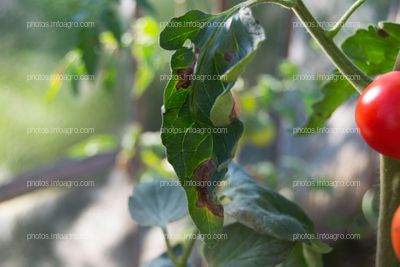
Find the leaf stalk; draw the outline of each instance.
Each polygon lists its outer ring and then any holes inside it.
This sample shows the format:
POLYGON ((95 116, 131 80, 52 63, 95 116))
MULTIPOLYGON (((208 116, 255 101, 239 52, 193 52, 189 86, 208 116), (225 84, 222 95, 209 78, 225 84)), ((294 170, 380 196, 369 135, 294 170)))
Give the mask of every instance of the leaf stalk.
POLYGON ((331 30, 327 31, 327 35, 331 38, 333 39, 340 31, 354 12, 367 0, 357 0, 347 11, 342 17, 335 25, 331 30))
MULTIPOLYGON (((339 48, 332 39, 328 31, 324 30, 305 5, 302 0, 253 0, 245 2, 247 6, 251 7, 263 3, 273 3, 292 9, 298 18, 303 24, 309 33, 320 46, 330 59, 335 66, 360 94, 372 81, 372 79, 355 65, 339 48)), ((357 7, 362 4, 357 3, 357 7)), ((352 15, 348 11, 348 16, 352 15)))

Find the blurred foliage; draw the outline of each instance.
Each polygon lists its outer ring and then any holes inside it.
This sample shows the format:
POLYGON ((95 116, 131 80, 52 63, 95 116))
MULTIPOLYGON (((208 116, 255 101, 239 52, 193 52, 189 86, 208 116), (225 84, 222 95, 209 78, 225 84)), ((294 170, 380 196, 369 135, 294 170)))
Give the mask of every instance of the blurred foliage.
POLYGON ((156 21, 150 17, 144 17, 137 19, 133 26, 133 32, 132 53, 136 61, 136 63, 139 67, 136 73, 136 78, 133 87, 133 92, 136 97, 141 96, 149 86, 158 72, 166 63, 166 54, 159 46, 158 41, 160 30, 156 21))
POLYGON ((114 150, 118 147, 118 143, 116 137, 112 135, 108 135, 102 134, 104 135, 94 135, 83 141, 79 143, 74 145, 68 150, 68 156, 74 159, 79 159, 88 157, 96 155, 96 154, 110 152, 114 150))

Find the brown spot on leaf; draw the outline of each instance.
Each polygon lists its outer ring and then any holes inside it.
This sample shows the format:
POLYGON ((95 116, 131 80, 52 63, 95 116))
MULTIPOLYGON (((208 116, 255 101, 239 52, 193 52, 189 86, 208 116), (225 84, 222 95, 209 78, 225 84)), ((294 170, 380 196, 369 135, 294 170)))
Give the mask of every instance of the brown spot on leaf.
POLYGON ((232 52, 225 52, 224 55, 224 59, 229 62, 231 62, 235 57, 235 53, 231 51, 232 52))
POLYGON ((182 89, 186 89, 191 86, 191 83, 193 79, 193 75, 195 66, 198 58, 199 50, 200 52, 199 48, 195 48, 194 51, 195 54, 194 59, 192 63, 188 68, 184 69, 178 69, 177 71, 178 79, 179 79, 176 85, 176 89, 178 90, 184 88, 182 89))
POLYGON ((177 72, 178 77, 179 79, 177 84, 176 85, 176 89, 178 90, 184 88, 184 89, 188 88, 191 84, 193 72, 193 68, 191 67, 190 67, 186 69, 179 69, 177 72))
POLYGON ((378 35, 384 38, 388 37, 389 35, 386 31, 382 29, 378 29, 377 34, 378 32, 378 35))
POLYGON ((206 207, 216 216, 220 217, 224 217, 224 213, 223 206, 218 204, 214 202, 208 191, 208 185, 211 179, 217 168, 217 162, 213 158, 209 160, 205 161, 198 166, 194 172, 194 176, 196 183, 196 189, 198 193, 198 198, 196 206, 200 208, 206 207))

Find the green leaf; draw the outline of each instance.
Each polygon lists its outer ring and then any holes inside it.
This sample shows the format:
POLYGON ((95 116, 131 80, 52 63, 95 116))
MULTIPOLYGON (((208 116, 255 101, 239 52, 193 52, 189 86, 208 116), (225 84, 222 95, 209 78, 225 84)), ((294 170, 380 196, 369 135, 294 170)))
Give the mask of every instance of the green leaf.
POLYGON ((182 48, 182 47, 187 39, 194 40, 202 28, 201 24, 206 23, 210 21, 216 17, 202 12, 197 10, 192 10, 187 13, 183 16, 175 18, 172 18, 160 35, 160 43, 161 47, 167 50, 176 50, 182 48))
POLYGON ((305 243, 297 242, 287 260, 278 266, 276 267, 322 267, 323 265, 322 258, 322 254, 329 253, 332 249, 327 245, 317 240, 311 240, 311 246, 305 243))
POLYGON ((295 246, 292 250, 286 261, 276 267, 311 267, 309 266, 308 266, 306 261, 304 257, 303 250, 303 244, 299 242, 297 242, 295 246))
MULTIPOLYGON (((221 95, 230 96, 234 81, 228 81, 220 79, 224 74, 232 79, 238 76, 244 65, 265 38, 263 31, 253 18, 250 10, 240 5, 218 15, 211 15, 196 11, 190 11, 181 17, 173 18, 160 35, 160 43, 163 48, 169 50, 176 50, 171 59, 172 78, 165 89, 164 97, 162 141, 167 150, 167 155, 187 193, 190 214, 201 234, 213 234, 221 231, 223 224, 223 207, 217 203, 213 195, 214 186, 195 186, 193 182, 211 182, 215 184, 223 178, 227 171, 228 164, 234 156, 236 145, 243 131, 243 125, 232 112, 232 105, 222 106, 216 102, 221 95), (217 117, 212 115, 213 108, 220 113, 217 117), (192 42, 189 46, 184 46, 188 39, 192 42), (221 120, 225 126, 218 127, 221 120)), ((211 245, 215 241, 206 239, 206 244, 211 245)))
MULTIPOLYGON (((301 209, 294 203, 268 188, 259 184, 253 179, 237 165, 231 164, 228 175, 227 186, 219 194, 221 201, 224 205, 225 213, 231 216, 236 220, 241 223, 261 234, 269 235, 280 240, 290 241, 294 241, 296 234, 302 234, 313 233, 313 223, 301 209)), ((306 243, 311 241, 304 240, 306 243)))
MULTIPOLYGON (((400 49, 400 24, 382 22, 377 26, 369 26, 368 29, 359 29, 355 34, 344 41, 342 48, 345 54, 363 71, 369 75, 373 76, 388 72, 392 70, 395 63, 398 52, 400 49)), ((326 82, 323 87, 322 92, 323 96, 313 107, 313 113, 310 117, 305 127, 308 128, 318 128, 323 127, 326 122, 337 108, 350 98, 354 94, 354 90, 347 80, 343 80, 343 75, 339 79, 326 82)), ((354 79, 355 77, 349 77, 354 79)))
MULTIPOLYGON (((323 127, 328 119, 331 117, 335 110, 351 97, 351 96, 355 94, 354 88, 352 86, 337 70, 332 74, 340 78, 328 81, 324 83, 321 90, 323 97, 313 105, 313 112, 304 128, 312 128, 316 130, 323 127)), ((298 136, 303 135, 309 135, 311 131, 306 131, 298 134, 298 136)))
POLYGON ((341 47, 348 57, 349 56, 356 65, 370 76, 373 76, 391 71, 396 61, 397 55, 400 48, 400 24, 380 22, 378 27, 370 25, 367 29, 360 29, 352 36, 345 40, 341 47))
POLYGON ((332 250, 332 248, 328 245, 322 242, 317 239, 312 239, 311 242, 311 244, 307 244, 306 248, 307 247, 309 247, 314 251, 321 254, 326 254, 331 252, 332 250))
POLYGON ((223 94, 218 97, 217 98, 211 110, 210 117, 211 120, 213 124, 219 127, 227 126, 231 123, 230 116, 231 112, 234 107, 234 99, 231 93, 227 92, 228 93, 223 94))
POLYGON ((134 188, 133 194, 129 199, 129 208, 132 218, 139 224, 143 226, 158 226, 164 228, 170 223, 178 220, 184 217, 187 213, 187 202, 184 191, 180 186, 163 186, 170 184, 172 180, 156 180, 154 181, 141 183, 134 188))
POLYGON ((275 239, 272 237, 260 234, 238 223, 227 226, 224 230, 222 236, 226 235, 227 239, 219 239, 214 248, 205 247, 204 253, 210 267, 234 267, 253 266, 274 267, 285 260, 290 253, 295 243, 275 239))
POLYGON ((323 263, 322 256, 318 251, 313 248, 313 247, 306 244, 303 244, 303 252, 304 258, 306 262, 308 267, 323 267, 323 263))

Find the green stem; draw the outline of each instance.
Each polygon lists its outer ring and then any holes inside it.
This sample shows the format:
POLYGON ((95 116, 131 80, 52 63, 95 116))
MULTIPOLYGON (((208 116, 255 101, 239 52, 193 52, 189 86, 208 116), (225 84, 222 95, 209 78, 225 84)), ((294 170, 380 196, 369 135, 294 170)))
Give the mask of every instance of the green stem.
MULTIPOLYGON (((180 266, 182 267, 186 267, 187 265, 188 260, 191 254, 193 247, 196 242, 196 238, 191 238, 188 243, 184 251, 180 260, 180 266)), ((196 236, 198 233, 197 229, 196 231, 192 234, 196 236)))
MULTIPOLYGON (((381 165, 380 183, 381 188, 380 193, 380 206, 378 226, 377 244, 376 267, 393 267, 398 266, 398 262, 392 248, 391 239, 391 222, 395 211, 400 205, 400 161, 383 156, 380 157, 381 165)), ((399 52, 394 70, 400 71, 400 50, 399 52)))
POLYGON ((336 67, 348 80, 360 94, 372 81, 365 73, 352 63, 350 59, 341 51, 329 35, 327 31, 320 27, 320 25, 304 4, 302 0, 251 0, 244 3, 250 7, 263 3, 274 3, 292 9, 311 35, 314 38, 336 67))
POLYGON ((168 232, 166 228, 162 228, 163 233, 165 242, 167 247, 167 252, 168 256, 172 262, 173 262, 176 267, 181 267, 180 263, 175 254, 173 250, 173 248, 170 242, 168 232))
POLYGON ((292 8, 296 6, 297 4, 297 0, 249 0, 243 3, 243 4, 248 7, 252 7, 257 5, 260 4, 267 3, 271 3, 276 4, 282 6, 286 8, 292 8))
POLYGON ((378 227, 377 244, 376 267, 395 267, 400 265, 393 251, 391 241, 391 222, 395 211, 400 205, 400 161, 383 156, 381 156, 381 163, 380 188, 381 186, 380 195, 380 205, 378 227))
POLYGON ((311 35, 317 42, 328 56, 333 63, 337 68, 348 80, 360 94, 372 81, 367 75, 351 62, 349 58, 342 52, 334 42, 319 25, 319 24, 301 0, 299 0, 297 5, 293 9, 295 13, 298 17, 303 23, 311 35))
MULTIPOLYGON (((183 252, 181 257, 178 259, 175 254, 173 250, 173 248, 170 242, 168 232, 166 228, 162 228, 163 233, 165 242, 167 247, 167 252, 168 256, 172 262, 173 262, 176 267, 186 267, 187 265, 188 260, 191 254, 193 248, 196 241, 196 238, 191 238, 185 248, 183 252)), ((193 235, 197 235, 198 234, 198 230, 196 230, 193 234, 193 235)))
POLYGON ((358 1, 354 3, 342 17, 331 30, 330 29, 327 33, 330 38, 334 38, 342 28, 351 16, 366 0, 358 0, 358 1))

